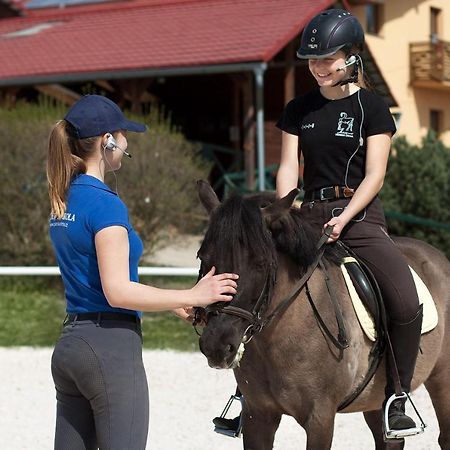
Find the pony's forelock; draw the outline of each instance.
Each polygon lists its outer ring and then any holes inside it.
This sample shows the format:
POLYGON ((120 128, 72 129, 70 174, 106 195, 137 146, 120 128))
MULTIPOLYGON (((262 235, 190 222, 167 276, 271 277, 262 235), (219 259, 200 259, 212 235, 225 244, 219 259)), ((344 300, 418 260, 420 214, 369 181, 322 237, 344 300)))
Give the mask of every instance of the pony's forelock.
POLYGON ((245 249, 248 255, 256 260, 264 261, 271 265, 276 265, 276 250, 280 251, 290 257, 304 271, 313 261, 317 253, 316 249, 317 235, 309 226, 302 221, 299 212, 296 208, 292 208, 282 217, 278 220, 274 229, 269 232, 260 209, 275 201, 275 194, 262 193, 245 196, 235 195, 226 200, 212 213, 209 226, 199 252, 199 256, 203 258, 208 256, 226 261, 226 270, 230 270, 237 266, 242 250, 245 249))

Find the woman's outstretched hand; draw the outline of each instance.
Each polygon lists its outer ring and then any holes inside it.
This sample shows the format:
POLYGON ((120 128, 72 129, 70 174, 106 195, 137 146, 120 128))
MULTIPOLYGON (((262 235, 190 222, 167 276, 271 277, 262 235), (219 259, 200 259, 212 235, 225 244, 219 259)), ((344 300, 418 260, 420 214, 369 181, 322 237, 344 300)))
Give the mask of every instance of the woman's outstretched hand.
POLYGON ((210 304, 222 301, 231 301, 236 293, 237 285, 236 280, 240 277, 236 274, 228 273, 223 273, 215 276, 215 269, 214 265, 209 272, 191 289, 193 300, 193 305, 196 306, 204 307, 210 304))
POLYGON ((190 323, 192 323, 194 319, 195 313, 194 308, 192 307, 187 307, 185 308, 177 308, 172 310, 171 312, 178 317, 190 323))

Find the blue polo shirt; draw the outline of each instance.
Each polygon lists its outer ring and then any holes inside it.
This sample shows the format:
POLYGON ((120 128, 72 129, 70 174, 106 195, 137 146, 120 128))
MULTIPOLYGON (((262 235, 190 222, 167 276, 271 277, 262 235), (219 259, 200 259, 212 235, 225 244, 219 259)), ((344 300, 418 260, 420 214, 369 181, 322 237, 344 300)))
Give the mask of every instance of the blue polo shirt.
MULTIPOLYGON (((130 280, 138 282, 138 263, 143 251, 142 241, 132 227, 129 220, 127 207, 114 191, 97 178, 84 174, 76 177, 71 184, 68 192, 66 212, 61 220, 51 216, 49 222, 49 232, 64 284, 68 313, 99 312, 119 312, 130 313, 129 309, 111 308, 103 292, 99 272, 95 244, 95 234, 106 227, 113 226, 122 226, 127 229, 130 249, 129 262, 130 280)), ((140 316, 141 312, 131 311, 140 316)))

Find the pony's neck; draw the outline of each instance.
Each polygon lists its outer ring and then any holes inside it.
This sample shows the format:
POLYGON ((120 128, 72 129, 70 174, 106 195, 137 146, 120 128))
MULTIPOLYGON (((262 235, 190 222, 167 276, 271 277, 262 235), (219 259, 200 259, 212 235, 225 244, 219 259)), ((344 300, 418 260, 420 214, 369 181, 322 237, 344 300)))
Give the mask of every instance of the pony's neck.
POLYGON ((282 253, 278 253, 278 263, 275 286, 269 306, 269 312, 275 309, 278 304, 284 299, 291 294, 293 289, 302 276, 303 274, 297 264, 288 256, 282 253))

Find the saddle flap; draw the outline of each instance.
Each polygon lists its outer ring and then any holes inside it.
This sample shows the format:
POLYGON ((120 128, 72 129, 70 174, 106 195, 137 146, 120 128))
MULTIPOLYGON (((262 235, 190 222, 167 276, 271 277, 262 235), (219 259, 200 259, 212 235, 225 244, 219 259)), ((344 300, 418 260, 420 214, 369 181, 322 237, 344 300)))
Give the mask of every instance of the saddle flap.
MULTIPOLYGON (((353 306, 361 326, 364 332, 369 339, 374 342, 377 337, 377 328, 376 324, 379 324, 379 311, 376 306, 376 297, 369 281, 355 258, 351 257, 345 257, 341 265, 341 270, 350 296, 352 300, 353 306)), ((435 328, 438 322, 438 316, 436 307, 428 288, 416 272, 410 267, 411 272, 416 285, 420 304, 423 304, 423 311, 422 334, 430 331, 435 328)))

